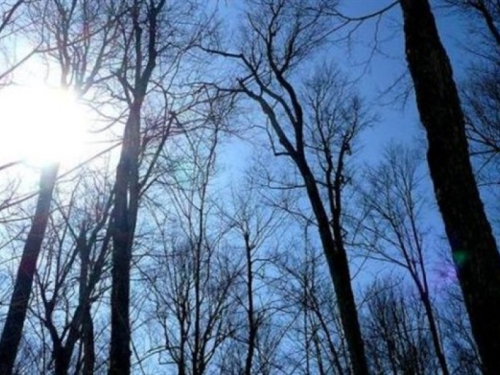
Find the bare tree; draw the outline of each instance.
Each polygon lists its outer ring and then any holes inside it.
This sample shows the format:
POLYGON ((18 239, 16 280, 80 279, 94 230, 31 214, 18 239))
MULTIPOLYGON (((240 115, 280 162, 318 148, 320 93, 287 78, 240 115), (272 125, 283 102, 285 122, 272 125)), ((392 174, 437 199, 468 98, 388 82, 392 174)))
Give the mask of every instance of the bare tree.
POLYGON ((5 375, 9 375, 13 373, 14 365, 22 335, 23 328, 25 321, 37 263, 48 222, 52 197, 56 182, 59 164, 51 164, 43 169, 40 177, 39 192, 37 199, 37 203, 30 230, 25 243, 18 270, 15 283, 10 302, 8 315, 4 325, 0 342, 0 374, 5 375))
POLYGON ((495 233, 499 230, 496 218, 498 195, 498 185, 500 181, 500 124, 499 120, 500 90, 500 84, 498 78, 500 71, 500 4, 494 1, 444 0, 444 4, 460 17, 471 31, 465 38, 463 48, 471 61, 467 69, 467 74, 460 84, 460 93, 466 118, 466 128, 471 150, 472 161, 477 180, 495 233), (474 40, 473 44, 468 42, 474 40))
POLYGON ((425 326, 425 314, 420 303, 415 301, 410 294, 404 292, 401 285, 396 285, 395 280, 387 279, 376 283, 369 289, 367 299, 367 310, 363 320, 367 333, 367 346, 373 372, 378 373, 407 374, 424 374, 433 373, 437 371, 431 358, 430 343, 431 339, 425 326))
POLYGON ((219 350, 232 333, 230 314, 233 305, 231 292, 235 284, 238 270, 232 264, 224 239, 226 229, 215 224, 213 214, 214 208, 210 188, 215 169, 216 153, 220 135, 216 124, 215 129, 207 127, 185 133, 173 140, 182 154, 180 162, 175 162, 174 166, 163 165, 165 172, 159 176, 152 190, 163 195, 163 204, 175 211, 160 209, 153 203, 151 214, 156 223, 159 236, 162 240, 148 252, 156 264, 146 263, 141 272, 146 281, 154 311, 151 323, 154 327, 160 327, 162 334, 154 336, 161 343, 148 354, 159 354, 163 364, 173 365, 179 374, 203 374, 209 372, 209 366, 219 350))
POLYGON ((241 75, 234 90, 244 95, 259 107, 270 127, 262 127, 267 133, 276 156, 285 156, 293 163, 299 172, 318 227, 319 234, 339 303, 340 314, 351 357, 351 364, 356 374, 367 374, 366 362, 353 293, 342 224, 342 191, 349 179, 344 168, 346 159, 352 151, 352 141, 367 122, 360 98, 348 88, 347 80, 341 77, 336 70, 328 66, 318 68, 320 74, 309 82, 306 94, 302 94, 297 68, 325 43, 328 37, 336 28, 330 16, 336 4, 325 2, 289 2, 278 0, 248 2, 253 9, 247 13, 247 28, 241 51, 234 53, 206 50, 237 61, 241 68, 241 75))
POLYGON ((268 276, 275 271, 274 265, 277 251, 280 246, 275 240, 283 237, 285 216, 283 211, 276 207, 269 206, 264 202, 263 191, 255 185, 253 176, 246 174, 246 181, 240 184, 238 190, 232 192, 232 202, 222 202, 221 214, 230 229, 229 234, 236 255, 235 261, 239 270, 237 282, 239 286, 232 292, 235 299, 235 321, 233 325, 234 331, 222 360, 222 371, 231 373, 252 374, 256 373, 263 374, 269 373, 274 364, 273 355, 274 349, 278 349, 283 332, 271 328, 272 324, 279 309, 279 304, 273 291, 273 277, 268 276), (275 339, 270 342, 269 337, 274 331, 275 339))
POLYGON ((500 73, 500 6, 496 1, 474 0, 441 0, 444 5, 463 19, 471 31, 467 38, 474 38, 474 48, 469 48, 469 39, 465 40, 463 49, 474 58, 467 70, 467 78, 461 82, 461 97, 466 118, 467 134, 470 144, 476 174, 480 187, 487 188, 491 186, 490 191, 495 192, 499 182, 500 126, 498 115, 500 87, 498 77, 500 73))
POLYGON ((476 22, 474 26, 474 31, 482 37, 482 42, 486 44, 486 46, 493 49, 489 51, 485 50, 484 53, 488 54, 490 53, 497 54, 500 47, 500 25, 499 21, 500 17, 500 6, 497 1, 485 0, 442 0, 445 4, 450 5, 462 11, 479 23, 476 22))
MULTIPOLYGON (((107 4, 93 5, 88 1, 54 1, 46 1, 42 4, 34 4, 30 9, 30 16, 38 20, 34 24, 33 30, 45 44, 46 53, 45 57, 51 68, 57 66, 60 70, 60 84, 63 89, 74 88, 81 97, 86 94, 101 77, 103 61, 109 55, 110 47, 110 41, 114 38, 112 17, 108 11, 107 4)), ((73 255, 56 276, 54 292, 50 298, 46 293, 46 289, 42 288, 42 297, 45 307, 45 324, 50 333, 54 347, 53 351, 56 373, 67 373, 75 345, 81 335, 81 327, 84 322, 89 326, 89 299, 100 276, 100 269, 90 282, 94 286, 81 285, 80 303, 71 319, 71 323, 60 337, 52 319, 52 313, 58 302, 60 289, 64 289, 67 277, 75 260, 76 253, 84 256, 93 242, 88 245, 84 228, 77 236, 79 239, 73 255), (66 342, 62 344, 65 336, 66 342)), ((104 221, 97 225, 97 231, 93 235, 97 234, 106 221, 107 216, 103 215, 104 221)), ((51 172, 51 182, 53 190, 57 172, 51 172)), ((88 266, 83 268, 82 272, 88 273, 88 266)), ((51 168, 57 171, 58 166, 54 164, 51 168)), ((100 263, 102 268, 103 257, 100 263)))
POLYGON ((59 200, 56 200, 57 212, 52 215, 50 231, 47 236, 46 245, 47 255, 41 264, 41 269, 37 275, 38 297, 42 306, 34 315, 38 317, 48 331, 52 346, 52 359, 55 374, 67 374, 73 366, 75 369, 82 368, 83 373, 89 374, 94 372, 95 364, 95 352, 93 320, 90 313, 92 306, 102 296, 104 288, 100 287, 109 248, 110 234, 105 229, 108 221, 111 203, 108 191, 102 191, 98 186, 82 183, 77 184, 70 200, 64 207, 59 200), (72 360, 75 356, 75 350, 80 340, 83 360, 73 365, 72 360), (78 280, 77 288, 70 285, 73 278, 78 280), (63 325, 59 320, 64 316, 63 325))
POLYGON ((422 303, 432 340, 434 350, 443 374, 449 373, 446 359, 442 345, 435 312, 431 298, 427 266, 429 262, 430 254, 427 250, 428 234, 423 224, 425 219, 424 214, 430 210, 422 191, 422 184, 424 176, 419 169, 421 158, 416 150, 405 149, 404 146, 391 146, 386 151, 385 158, 378 167, 368 169, 367 178, 368 184, 362 198, 368 211, 362 218, 362 235, 368 238, 368 256, 402 267, 409 275, 417 291, 418 301, 422 303))
POLYGON ((464 300, 459 285, 448 281, 449 283, 443 290, 444 295, 440 315, 440 326, 442 327, 443 339, 449 360, 450 368, 451 372, 455 374, 481 374, 481 363, 478 351, 471 332, 470 324, 465 307, 464 300))
MULTIPOLYGON (((113 270, 111 342, 110 374, 128 374, 130 370, 130 339, 131 335, 129 314, 130 284, 130 273, 133 242, 138 213, 140 195, 147 189, 156 163, 173 124, 180 125, 177 113, 183 111, 170 106, 170 99, 175 96, 174 79, 180 71, 180 62, 195 42, 199 44, 199 39, 211 31, 210 19, 199 18, 195 23, 183 22, 187 17, 196 17, 199 9, 196 2, 187 2, 145 1, 136 0, 123 4, 126 11, 120 25, 120 37, 117 43, 122 48, 120 60, 114 73, 121 86, 121 90, 113 90, 112 96, 124 100, 126 116, 122 148, 116 172, 114 208, 112 218, 113 248, 113 270), (161 116, 145 116, 153 107, 161 116), (156 151, 148 154, 146 146, 152 146, 156 151), (141 170, 145 170, 145 174, 140 176, 141 170)), ((199 97, 193 94, 190 99, 199 97)))
POLYGON ((296 370, 304 374, 346 374, 350 373, 347 347, 340 320, 338 307, 333 289, 328 281, 325 265, 321 261, 321 252, 310 242, 307 225, 304 230, 304 243, 299 245, 306 248, 294 256, 289 255, 279 263, 278 269, 282 276, 278 284, 285 308, 294 318, 295 322, 290 328, 288 333, 296 337, 297 333, 301 341, 293 340, 295 352, 300 349, 300 353, 296 354, 296 370))
POLYGON ((127 11, 120 31, 123 48, 123 60, 116 76, 122 85, 129 111, 125 126, 122 147, 116 174, 112 220, 112 240, 113 246, 112 261, 111 332, 111 341, 109 374, 130 374, 130 347, 131 337, 129 311, 130 303, 130 272, 132 248, 138 212, 140 187, 139 174, 139 163, 141 140, 141 111, 154 70, 157 65, 160 45, 159 41, 160 19, 165 6, 165 0, 147 3, 135 0, 129 4, 125 4, 127 11))
POLYGON ((440 40, 431 8, 427 0, 405 0, 400 2, 403 14, 407 61, 414 84, 419 114, 427 134, 428 146, 427 157, 436 197, 444 222, 447 235, 453 255, 458 267, 458 275, 471 323, 472 331, 479 349, 485 374, 494 374, 500 366, 500 319, 500 255, 481 201, 469 158, 468 144, 465 132, 465 121, 448 56, 440 40))
POLYGON ((3 52, 4 63, 5 65, 0 72, 0 87, 8 83, 9 79, 17 68, 30 59, 37 51, 39 46, 36 46, 20 58, 18 58, 16 51, 12 49, 11 43, 25 31, 30 24, 27 10, 30 6, 32 2, 31 0, 14 0, 12 1, 5 1, 0 4, 0 13, 2 16, 0 23, 0 48, 5 49, 3 52))
POLYGON ((8 3, 2 4, 2 10, 3 18, 1 23, 0 24, 0 36, 4 32, 7 27, 10 26, 14 19, 15 19, 16 13, 19 13, 19 10, 25 2, 25 0, 16 0, 16 1, 8 3))

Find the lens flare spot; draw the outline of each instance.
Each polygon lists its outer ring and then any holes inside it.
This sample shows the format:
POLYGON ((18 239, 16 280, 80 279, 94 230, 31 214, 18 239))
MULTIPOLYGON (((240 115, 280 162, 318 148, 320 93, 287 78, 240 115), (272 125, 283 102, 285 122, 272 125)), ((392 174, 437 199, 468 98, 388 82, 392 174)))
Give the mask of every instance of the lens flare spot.
POLYGON ((453 259, 456 266, 461 267, 467 262, 468 256, 467 252, 464 250, 454 250, 453 253, 453 259))

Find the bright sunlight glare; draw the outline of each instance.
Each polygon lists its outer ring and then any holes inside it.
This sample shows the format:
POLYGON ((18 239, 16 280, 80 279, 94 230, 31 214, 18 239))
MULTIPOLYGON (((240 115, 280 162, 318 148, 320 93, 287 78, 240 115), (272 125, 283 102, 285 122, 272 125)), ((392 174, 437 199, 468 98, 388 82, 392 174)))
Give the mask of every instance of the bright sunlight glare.
POLYGON ((0 90, 0 127, 2 135, 0 139, 0 161, 7 162, 21 160, 32 166, 41 167, 50 163, 58 162, 64 165, 74 165, 81 159, 87 138, 88 117, 85 112, 84 107, 78 103, 75 95, 70 91, 51 88, 47 86, 9 86, 0 90))

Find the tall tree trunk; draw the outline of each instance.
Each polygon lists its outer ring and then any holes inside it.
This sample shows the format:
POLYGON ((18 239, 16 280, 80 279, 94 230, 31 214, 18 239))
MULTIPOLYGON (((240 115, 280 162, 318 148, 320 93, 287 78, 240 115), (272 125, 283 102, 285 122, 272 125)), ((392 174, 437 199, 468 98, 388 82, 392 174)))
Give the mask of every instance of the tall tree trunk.
MULTIPOLYGON (((125 74, 119 77, 124 89, 132 100, 129 106, 129 114, 125 126, 122 149, 116 173, 114 207, 112 217, 112 239, 113 243, 112 258, 111 326, 111 338, 109 375, 129 375, 131 362, 131 331, 129 314, 130 292, 130 274, 132 254, 132 248, 138 212, 139 194, 140 187, 139 178, 139 160, 141 136, 140 132, 142 106, 147 93, 147 89, 157 62, 158 24, 160 14, 167 0, 145 2, 134 0, 130 13, 132 24, 131 45, 133 46, 135 63, 133 83, 129 82, 125 74), (142 21, 141 6, 146 18, 142 21)), ((124 66, 128 66, 129 62, 124 60, 124 66)))
MULTIPOLYGON (((354 375, 363 375, 369 373, 365 354, 364 344, 361 332, 353 290, 352 289, 350 273, 347 255, 340 232, 333 238, 330 225, 321 197, 312 173, 305 160, 297 158, 296 162, 305 183, 307 194, 317 221, 319 234, 323 249, 327 262, 335 291, 340 314, 340 318, 346 339, 353 371, 354 375)), ((334 231, 339 231, 340 227, 335 226, 334 231)))
POLYGON ((94 337, 94 331, 91 310, 90 296, 91 292, 89 282, 89 275, 90 253, 92 244, 87 241, 85 229, 84 231, 83 229, 79 239, 79 252, 81 259, 79 294, 79 305, 83 307, 82 315, 81 338, 83 345, 83 369, 82 374, 87 375, 92 375, 94 372, 95 360, 94 337))
POLYGON ((246 264, 246 287, 248 308, 247 312, 248 326, 248 347, 246 355, 244 375, 252 375, 253 359, 257 342, 258 325, 255 314, 254 297, 254 283, 253 278, 254 276, 252 252, 253 248, 248 234, 247 232, 244 233, 246 264))
POLYGON ((111 326, 111 342, 109 375, 125 375, 130 374, 131 357, 130 344, 131 339, 129 313, 130 293, 130 272, 133 242, 137 213, 139 189, 138 182, 138 168, 140 133, 140 117, 141 102, 133 104, 125 129, 124 140, 116 175, 115 188, 115 204, 112 219, 112 236, 113 240, 112 263, 111 326))
POLYGON ((71 355, 64 345, 63 347, 61 340, 55 348, 53 353, 54 363, 54 375, 67 375, 69 370, 71 355))
POLYGON ((404 27, 406 42, 406 54, 410 72, 413 79, 420 117, 427 133, 428 145, 427 157, 436 197, 444 222, 469 316, 474 338, 478 346, 485 374, 497 374, 500 368, 500 258, 495 240, 481 201, 469 158, 468 144, 465 134, 465 123, 449 59, 440 40, 433 15, 428 0, 400 0, 404 18, 404 27))
POLYGON ((18 270, 7 317, 5 323, 0 341, 0 375, 11 375, 13 372, 14 365, 22 335, 23 326, 27 314, 28 304, 31 292, 37 262, 40 252, 50 214, 50 208, 59 166, 58 164, 52 164, 43 169, 40 177, 39 192, 35 213, 27 239, 25 243, 21 260, 18 270))
MULTIPOLYGON (((293 125, 294 127, 297 146, 293 146, 280 124, 274 110, 266 100, 251 91, 240 82, 240 86, 249 97, 259 103, 263 111, 277 135, 281 144, 292 158, 300 173, 318 226, 318 231, 324 254, 326 258, 335 292, 342 325, 346 339, 352 368, 355 375, 363 375, 368 374, 368 365, 366 359, 364 344, 360 327, 354 295, 352 288, 348 259, 341 233, 339 214, 340 210, 339 206, 332 214, 337 223, 332 227, 314 175, 305 156, 305 146, 303 140, 303 131, 304 125, 302 108, 292 85, 278 72, 278 82, 288 91, 296 117, 293 125), (336 233, 332 235, 332 229, 336 233)), ((346 145, 343 146, 344 154, 346 145)))
POLYGON ((445 354, 444 353, 441 345, 441 341, 439 336, 439 332, 429 295, 427 291, 419 291, 421 300, 424 306, 426 317, 428 322, 435 353, 438 359, 439 364, 443 375, 449 375, 449 372, 445 354))
POLYGON ((94 329, 91 313, 90 305, 87 305, 85 309, 82 324, 82 335, 84 355, 83 358, 83 368, 82 375, 94 375, 95 359, 94 329))

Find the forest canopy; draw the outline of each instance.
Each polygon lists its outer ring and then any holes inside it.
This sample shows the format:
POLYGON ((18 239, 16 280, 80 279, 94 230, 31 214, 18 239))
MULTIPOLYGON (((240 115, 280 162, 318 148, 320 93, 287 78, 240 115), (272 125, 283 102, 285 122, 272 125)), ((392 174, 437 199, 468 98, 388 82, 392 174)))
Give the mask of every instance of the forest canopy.
POLYGON ((27 374, 164 374, 305 374, 497 374, 500 369, 500 276, 498 196, 500 163, 500 4, 493 0, 408 0, 359 2, 340 0, 7 0, 0 2, 0 370, 0 375, 27 374))

